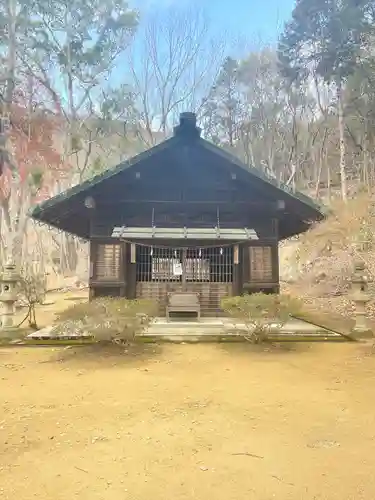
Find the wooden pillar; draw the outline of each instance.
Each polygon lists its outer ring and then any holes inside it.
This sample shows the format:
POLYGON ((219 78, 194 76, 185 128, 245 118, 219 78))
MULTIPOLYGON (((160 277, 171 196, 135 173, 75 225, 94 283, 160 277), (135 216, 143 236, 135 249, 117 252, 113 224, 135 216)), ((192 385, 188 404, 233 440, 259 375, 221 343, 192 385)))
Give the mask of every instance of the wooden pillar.
POLYGON ((182 258, 181 256, 182 264, 182 270, 183 270, 181 278, 182 288, 183 292, 187 290, 186 283, 187 261, 187 251, 185 247, 182 251, 182 258))
POLYGON ((241 252, 241 246, 237 243, 233 248, 233 295, 237 296, 242 294, 242 278, 241 274, 242 268, 241 269, 242 263, 240 256, 241 252))
POLYGON ((89 252, 89 301, 93 300, 95 296, 93 287, 92 282, 93 282, 95 278, 96 258, 97 253, 96 251, 97 247, 94 241, 90 239, 89 252))
POLYGON ((248 289, 246 285, 251 282, 250 269, 250 256, 249 243, 245 243, 241 246, 240 257, 241 266, 240 283, 240 295, 247 293, 248 289))
MULTIPOLYGON (((275 243, 273 258, 274 274, 274 279, 277 284, 276 288, 274 290, 275 294, 280 292, 280 280, 279 257, 279 219, 277 218, 273 220, 274 230, 275 231, 274 236, 276 240, 275 243)), ((280 210, 284 210, 285 206, 285 202, 280 202, 278 205, 280 210)))
POLYGON ((136 243, 125 243, 124 257, 126 273, 126 289, 125 296, 129 299, 136 299, 136 274, 137 270, 136 257, 137 252, 136 251, 136 243))
POLYGON ((272 268, 273 280, 275 284, 274 290, 273 288, 274 293, 278 293, 280 292, 279 261, 279 253, 278 242, 277 242, 273 245, 272 250, 272 268))

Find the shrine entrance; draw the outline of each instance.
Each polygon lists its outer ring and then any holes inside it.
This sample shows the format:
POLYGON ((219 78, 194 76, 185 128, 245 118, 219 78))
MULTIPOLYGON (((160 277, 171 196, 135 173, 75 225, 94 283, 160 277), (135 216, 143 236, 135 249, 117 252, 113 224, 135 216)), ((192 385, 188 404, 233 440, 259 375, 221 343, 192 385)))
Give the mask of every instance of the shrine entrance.
POLYGON ((157 300, 160 306, 160 314, 164 316, 167 303, 167 297, 169 293, 178 292, 198 293, 202 315, 209 316, 221 315, 220 303, 223 298, 233 293, 233 246, 214 246, 201 248, 197 247, 183 247, 185 248, 156 246, 137 245, 136 256, 136 294, 137 298, 157 300))

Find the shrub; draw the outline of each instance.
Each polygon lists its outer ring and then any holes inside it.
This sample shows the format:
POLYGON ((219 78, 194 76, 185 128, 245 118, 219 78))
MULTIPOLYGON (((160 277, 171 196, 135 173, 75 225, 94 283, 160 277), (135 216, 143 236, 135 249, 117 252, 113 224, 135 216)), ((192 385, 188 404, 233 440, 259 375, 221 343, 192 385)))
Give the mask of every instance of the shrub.
POLYGON ((46 277, 44 273, 37 272, 30 266, 25 266, 21 271, 18 284, 19 299, 27 305, 27 314, 18 326, 20 326, 26 321, 28 321, 29 328, 38 329, 36 318, 36 306, 43 303, 45 299, 47 287, 46 277))
POLYGON ((241 296, 227 298, 222 301, 222 309, 231 317, 244 323, 246 329, 245 338, 253 343, 260 343, 266 340, 271 330, 280 330, 292 315, 300 312, 302 304, 299 300, 283 294, 278 295, 272 294, 255 293, 241 296))
POLYGON ((90 302, 76 304, 62 312, 58 317, 59 324, 55 329, 55 333, 62 335, 89 335, 99 342, 129 343, 135 341, 135 337, 146 329, 156 314, 157 310, 157 304, 151 301, 143 300, 129 300, 122 298, 106 298, 97 298, 90 302))

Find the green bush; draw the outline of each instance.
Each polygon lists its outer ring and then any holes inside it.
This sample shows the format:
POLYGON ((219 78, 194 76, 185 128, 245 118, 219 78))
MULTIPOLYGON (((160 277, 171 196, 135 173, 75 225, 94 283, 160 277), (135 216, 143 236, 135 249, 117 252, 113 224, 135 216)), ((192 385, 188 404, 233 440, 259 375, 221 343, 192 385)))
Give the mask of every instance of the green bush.
POLYGON ((260 343, 266 340, 271 330, 280 330, 292 315, 298 314, 302 308, 302 304, 299 300, 283 294, 278 295, 272 294, 255 293, 223 299, 221 305, 222 309, 231 317, 244 324, 246 329, 245 338, 253 343, 260 343))
POLYGON ((106 298, 97 298, 90 302, 76 304, 62 312, 58 317, 59 325, 55 328, 55 332, 59 335, 89 335, 99 342, 110 343, 127 343, 134 342, 137 335, 141 333, 147 328, 157 312, 157 304, 151 301, 143 300, 129 300, 122 298, 106 298))

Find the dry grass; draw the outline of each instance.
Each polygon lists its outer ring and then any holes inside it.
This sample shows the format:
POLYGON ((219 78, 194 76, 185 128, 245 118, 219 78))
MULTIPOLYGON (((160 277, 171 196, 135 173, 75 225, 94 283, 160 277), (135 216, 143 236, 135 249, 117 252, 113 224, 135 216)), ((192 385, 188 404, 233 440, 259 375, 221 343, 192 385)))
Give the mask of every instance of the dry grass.
MULTIPOLYGON (((333 214, 302 236, 293 253, 289 258, 289 263, 300 271, 297 279, 283 287, 285 291, 294 295, 301 296, 309 307, 318 310, 337 313, 347 318, 352 316, 354 308, 349 296, 351 275, 353 271, 353 261, 360 259, 364 260, 368 269, 367 274, 369 281, 375 279, 375 205, 371 197, 366 194, 361 194, 346 204, 338 201, 333 208, 333 214), (362 248, 358 249, 359 244, 362 248)), ((370 317, 375 318, 375 302, 371 302, 368 309, 370 317)))
POLYGON ((162 350, 148 346, 148 351, 124 353, 114 346, 104 351, 89 347, 65 349, 16 348, 0 350, 0 392, 2 396, 2 414, 0 418, 0 495, 3 500, 38 500, 95 499, 180 500, 195 499, 236 500, 247 498, 259 500, 344 499, 372 500, 375 487, 373 452, 375 418, 372 379, 375 368, 375 357, 365 355, 363 347, 356 344, 324 345, 297 345, 290 351, 271 351, 243 344, 239 345, 165 345, 162 350))
MULTIPOLYGON (((47 294, 45 304, 36 306, 36 318, 38 327, 43 328, 51 325, 56 321, 59 314, 74 304, 88 300, 88 292, 87 288, 82 290, 76 290, 68 292, 52 292, 47 294)), ((27 313, 27 307, 22 307, 16 311, 14 322, 15 324, 19 324, 25 317, 27 313)), ((27 328, 27 322, 22 325, 27 328)))
POLYGON ((329 242, 333 248, 341 248, 350 246, 357 238, 364 224, 369 222, 372 201, 368 194, 358 194, 356 198, 346 203, 339 200, 334 202, 331 208, 333 213, 324 221, 317 225, 310 231, 304 234, 301 238, 302 246, 306 246, 313 244, 315 252, 319 253, 326 248, 329 242))

